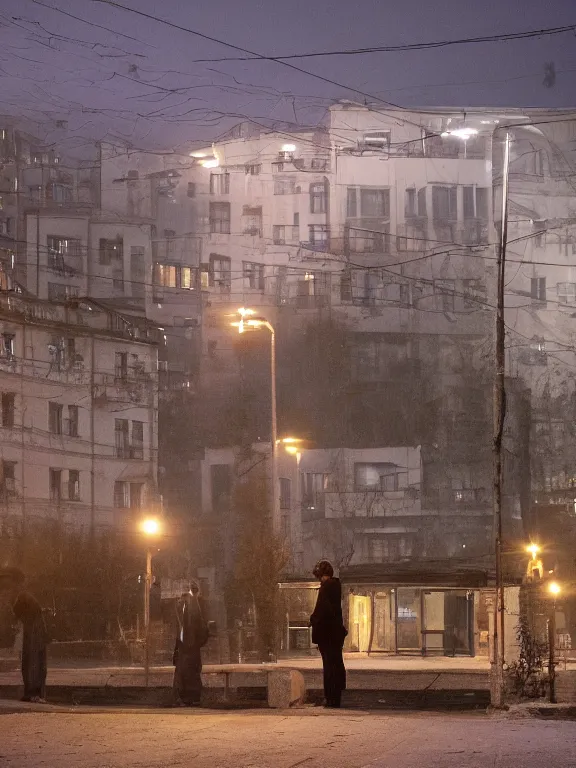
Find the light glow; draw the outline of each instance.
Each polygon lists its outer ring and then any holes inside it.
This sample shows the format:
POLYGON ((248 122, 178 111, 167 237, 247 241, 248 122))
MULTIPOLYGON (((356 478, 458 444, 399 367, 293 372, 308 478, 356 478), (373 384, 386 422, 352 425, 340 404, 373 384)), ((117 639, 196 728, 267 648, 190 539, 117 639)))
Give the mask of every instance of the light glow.
POLYGON ((532 543, 527 547, 527 551, 531 554, 533 560, 536 559, 537 554, 540 552, 540 548, 537 544, 532 543))
POLYGON ((141 525, 141 529, 144 534, 151 536, 157 535, 161 531, 161 526, 159 520, 155 518, 147 518, 142 521, 141 525))
POLYGON ((465 127, 467 128, 463 128, 446 131, 441 134, 442 138, 451 137, 459 138, 465 141, 478 134, 478 130, 470 127, 465 127))
POLYGON ((285 448, 286 452, 292 455, 297 455, 299 452, 299 448, 293 445, 286 445, 285 448))
POLYGON ((282 151, 285 152, 291 153, 296 151, 296 145, 294 144, 289 143, 282 145, 282 151))
POLYGON ((199 159, 202 158, 210 157, 210 153, 205 151, 197 150, 199 151, 194 151, 189 153, 191 157, 199 159))
POLYGON ((216 168, 219 166, 219 162, 218 158, 212 158, 201 161, 201 166, 204 168, 209 169, 216 168))
POLYGON ((560 585, 556 582, 550 582, 548 586, 548 590, 551 594, 555 596, 561 593, 561 589, 560 585))

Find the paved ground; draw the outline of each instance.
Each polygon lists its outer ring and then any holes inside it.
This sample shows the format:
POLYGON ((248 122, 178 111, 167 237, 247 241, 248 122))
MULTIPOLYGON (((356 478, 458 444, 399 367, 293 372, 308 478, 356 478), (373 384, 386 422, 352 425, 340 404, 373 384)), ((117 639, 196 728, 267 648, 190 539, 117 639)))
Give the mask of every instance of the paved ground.
POLYGON ((326 768, 512 768, 573 768, 576 764, 576 729, 573 722, 512 721, 480 716, 412 715, 388 715, 316 710, 288 711, 284 714, 246 712, 213 714, 206 711, 142 712, 36 712, 0 714, 0 764, 5 768, 169 768, 326 768))

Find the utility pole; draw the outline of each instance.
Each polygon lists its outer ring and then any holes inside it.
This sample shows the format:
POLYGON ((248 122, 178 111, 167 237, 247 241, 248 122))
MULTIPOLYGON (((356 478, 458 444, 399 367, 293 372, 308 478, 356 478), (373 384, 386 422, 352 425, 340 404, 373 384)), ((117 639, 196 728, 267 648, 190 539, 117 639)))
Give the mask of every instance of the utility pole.
POLYGON ((504 300, 505 274, 508 221, 509 168, 510 162, 510 135, 507 130, 505 139, 502 178, 502 218, 497 263, 497 300, 495 346, 495 374, 493 398, 493 415, 494 419, 493 440, 493 500, 495 567, 496 594, 494 604, 493 641, 493 656, 491 674, 491 704, 495 707, 502 707, 503 701, 504 630, 504 591, 502 569, 502 498, 503 492, 502 449, 504 425, 506 410, 505 373, 505 333, 504 300))

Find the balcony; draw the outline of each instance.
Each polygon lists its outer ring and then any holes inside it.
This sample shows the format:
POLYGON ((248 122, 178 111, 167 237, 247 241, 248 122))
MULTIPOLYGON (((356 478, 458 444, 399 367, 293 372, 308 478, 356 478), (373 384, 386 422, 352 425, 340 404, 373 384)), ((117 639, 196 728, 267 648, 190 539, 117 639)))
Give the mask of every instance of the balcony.
POLYGON ((94 402, 103 405, 116 402, 147 406, 151 403, 155 387, 155 382, 149 374, 132 374, 124 377, 111 374, 99 374, 95 377, 94 392, 94 402))

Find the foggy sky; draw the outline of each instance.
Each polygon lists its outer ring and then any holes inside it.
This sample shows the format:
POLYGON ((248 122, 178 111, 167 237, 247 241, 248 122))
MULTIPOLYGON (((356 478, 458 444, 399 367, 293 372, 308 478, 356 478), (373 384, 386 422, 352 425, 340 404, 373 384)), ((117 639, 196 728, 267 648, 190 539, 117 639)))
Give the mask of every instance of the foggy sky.
MULTIPOLYGON (((136 40, 73 19, 30 0, 4 0, 0 7, 0 113, 21 114, 45 123, 45 117, 68 120, 72 135, 80 142, 85 138, 117 138, 129 140, 137 146, 169 148, 213 138, 244 117, 311 123, 321 119, 330 100, 344 98, 362 101, 363 97, 348 89, 335 87, 271 61, 195 63, 194 59, 241 55, 231 49, 93 0, 39 0, 136 40)), ((512 32, 576 23, 576 8, 571 0, 559 0, 548 7, 539 0, 498 4, 484 0, 466 4, 459 0, 441 0, 436 4, 415 0, 392 3, 381 0, 293 0, 284 3, 279 0, 213 0, 201 3, 195 0, 118 0, 123 4, 266 55, 418 42, 512 32)), ((435 50, 293 60, 293 64, 380 98, 404 106, 506 106, 576 107, 576 37, 569 33, 559 36, 518 41, 461 46, 435 50), (543 86, 545 61, 554 61, 558 76, 554 89, 543 86)), ((55 140, 56 134, 48 131, 46 140, 55 140)))

